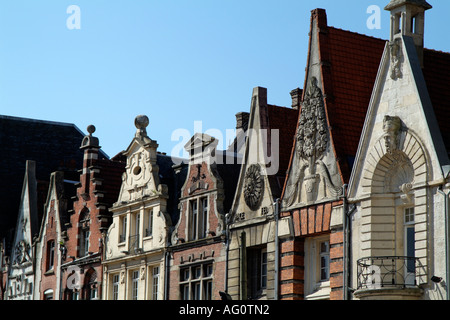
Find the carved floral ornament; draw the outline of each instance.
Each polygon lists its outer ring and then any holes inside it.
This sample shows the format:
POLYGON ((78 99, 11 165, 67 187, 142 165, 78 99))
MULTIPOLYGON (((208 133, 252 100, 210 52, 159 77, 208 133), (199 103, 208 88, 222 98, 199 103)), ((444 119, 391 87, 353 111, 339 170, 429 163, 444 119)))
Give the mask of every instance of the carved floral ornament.
POLYGON ((264 182, 261 173, 261 168, 259 164, 253 164, 248 167, 245 175, 244 184, 244 198, 245 202, 250 209, 254 210, 258 209, 262 199, 262 197, 264 182))

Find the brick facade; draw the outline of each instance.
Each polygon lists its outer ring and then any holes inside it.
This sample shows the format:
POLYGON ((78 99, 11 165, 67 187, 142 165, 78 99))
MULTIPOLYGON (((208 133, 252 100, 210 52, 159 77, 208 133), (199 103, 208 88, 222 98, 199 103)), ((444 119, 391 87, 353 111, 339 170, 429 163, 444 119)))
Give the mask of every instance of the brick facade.
POLYGON ((64 299, 68 300, 77 299, 83 300, 98 299, 102 296, 102 278, 103 272, 102 264, 105 232, 111 223, 111 214, 108 209, 116 199, 120 188, 121 178, 125 166, 124 162, 99 158, 99 150, 98 139, 91 135, 96 129, 91 125, 88 129, 91 133, 84 138, 81 147, 84 151, 83 167, 76 193, 76 197, 71 214, 67 236, 68 240, 65 242, 66 252, 63 270, 62 285, 64 289, 64 299), (72 282, 68 283, 68 279, 74 279, 73 273, 68 271, 76 270, 79 277, 77 280, 80 287, 75 289, 72 282), (84 232, 89 232, 88 243, 88 248, 85 248, 84 232))

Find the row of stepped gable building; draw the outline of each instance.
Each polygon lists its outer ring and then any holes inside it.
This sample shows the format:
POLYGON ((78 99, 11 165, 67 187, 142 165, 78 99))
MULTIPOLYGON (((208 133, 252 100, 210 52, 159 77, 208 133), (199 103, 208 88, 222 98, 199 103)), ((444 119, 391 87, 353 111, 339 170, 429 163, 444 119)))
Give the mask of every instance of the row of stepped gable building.
POLYGON ((385 8, 391 14, 391 35, 387 41, 328 26, 325 9, 312 10, 307 65, 303 89, 292 90, 292 106, 288 108, 268 104, 266 88, 253 88, 250 111, 237 114, 237 138, 226 151, 217 150, 217 139, 197 132, 186 145, 189 158, 182 162, 158 151, 158 144, 147 135, 148 117, 136 116, 136 133, 127 149, 111 159, 101 150, 94 126, 89 126, 85 135, 73 125, 1 116, 0 127, 2 207, 0 211, 2 237, 1 258, 1 299, 128 300, 173 300, 266 299, 273 300, 328 299, 333 300, 366 299, 449 299, 450 263, 449 244, 450 54, 424 48, 425 13, 432 6, 423 0, 392 0, 385 8))

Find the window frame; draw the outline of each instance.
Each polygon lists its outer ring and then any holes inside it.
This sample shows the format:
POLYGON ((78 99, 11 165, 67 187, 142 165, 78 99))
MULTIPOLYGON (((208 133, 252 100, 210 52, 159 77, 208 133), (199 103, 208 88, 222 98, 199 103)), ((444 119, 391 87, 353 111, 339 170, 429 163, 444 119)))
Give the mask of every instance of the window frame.
POLYGON ((181 300, 211 300, 213 296, 212 296, 214 281, 214 261, 206 261, 201 263, 196 263, 180 267, 179 272, 179 295, 181 300))

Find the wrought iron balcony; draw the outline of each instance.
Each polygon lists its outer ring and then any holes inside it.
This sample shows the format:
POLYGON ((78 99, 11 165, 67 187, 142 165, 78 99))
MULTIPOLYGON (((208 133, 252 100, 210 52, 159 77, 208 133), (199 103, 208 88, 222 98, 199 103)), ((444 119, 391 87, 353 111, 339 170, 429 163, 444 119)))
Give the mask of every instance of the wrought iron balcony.
POLYGON ((405 288, 411 288, 418 287, 418 280, 424 273, 423 269, 418 258, 401 256, 380 256, 378 257, 370 257, 359 259, 357 262, 357 290, 370 289, 394 288, 398 289, 405 288))

